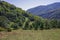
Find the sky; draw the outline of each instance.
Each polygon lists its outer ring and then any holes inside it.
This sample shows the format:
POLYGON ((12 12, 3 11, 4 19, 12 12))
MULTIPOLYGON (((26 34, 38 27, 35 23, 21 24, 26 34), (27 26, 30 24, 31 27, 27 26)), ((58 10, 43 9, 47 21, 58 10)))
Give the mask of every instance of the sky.
POLYGON ((38 6, 42 5, 46 5, 57 2, 60 2, 60 0, 3 0, 5 1, 15 5, 16 6, 22 8, 24 10, 25 10, 38 6))

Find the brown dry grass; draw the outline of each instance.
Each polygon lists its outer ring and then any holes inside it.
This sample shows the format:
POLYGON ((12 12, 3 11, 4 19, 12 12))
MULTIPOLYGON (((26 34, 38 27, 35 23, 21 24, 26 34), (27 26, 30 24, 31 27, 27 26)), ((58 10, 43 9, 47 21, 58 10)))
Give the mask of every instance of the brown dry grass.
POLYGON ((37 30, 39 31, 33 30, 15 30, 11 32, 0 32, 0 40, 60 40, 60 29, 53 29, 49 30, 37 30))

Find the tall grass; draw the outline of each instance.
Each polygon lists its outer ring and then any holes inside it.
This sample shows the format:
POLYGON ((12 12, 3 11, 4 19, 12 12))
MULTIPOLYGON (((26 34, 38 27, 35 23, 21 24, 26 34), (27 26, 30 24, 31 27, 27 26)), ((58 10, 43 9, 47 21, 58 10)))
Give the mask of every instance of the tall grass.
POLYGON ((0 40, 60 40, 60 29, 53 29, 49 30, 36 30, 38 31, 34 30, 15 30, 11 32, 0 32, 0 40))

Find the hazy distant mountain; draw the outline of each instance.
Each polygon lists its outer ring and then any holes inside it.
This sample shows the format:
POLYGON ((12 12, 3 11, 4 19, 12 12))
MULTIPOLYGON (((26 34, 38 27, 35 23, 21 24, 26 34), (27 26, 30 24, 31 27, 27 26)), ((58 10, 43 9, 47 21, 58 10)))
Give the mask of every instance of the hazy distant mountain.
POLYGON ((38 15, 44 18, 51 18, 60 19, 60 2, 57 2, 52 4, 41 6, 40 6, 33 8, 26 10, 29 12, 35 15, 38 15))

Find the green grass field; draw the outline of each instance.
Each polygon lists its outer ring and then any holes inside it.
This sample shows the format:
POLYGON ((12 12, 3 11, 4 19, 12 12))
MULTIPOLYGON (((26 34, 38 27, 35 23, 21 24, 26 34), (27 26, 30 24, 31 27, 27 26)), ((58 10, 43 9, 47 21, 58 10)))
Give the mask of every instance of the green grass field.
POLYGON ((60 40, 60 29, 53 29, 49 30, 37 30, 39 31, 33 30, 15 30, 11 32, 0 32, 0 40, 60 40))

